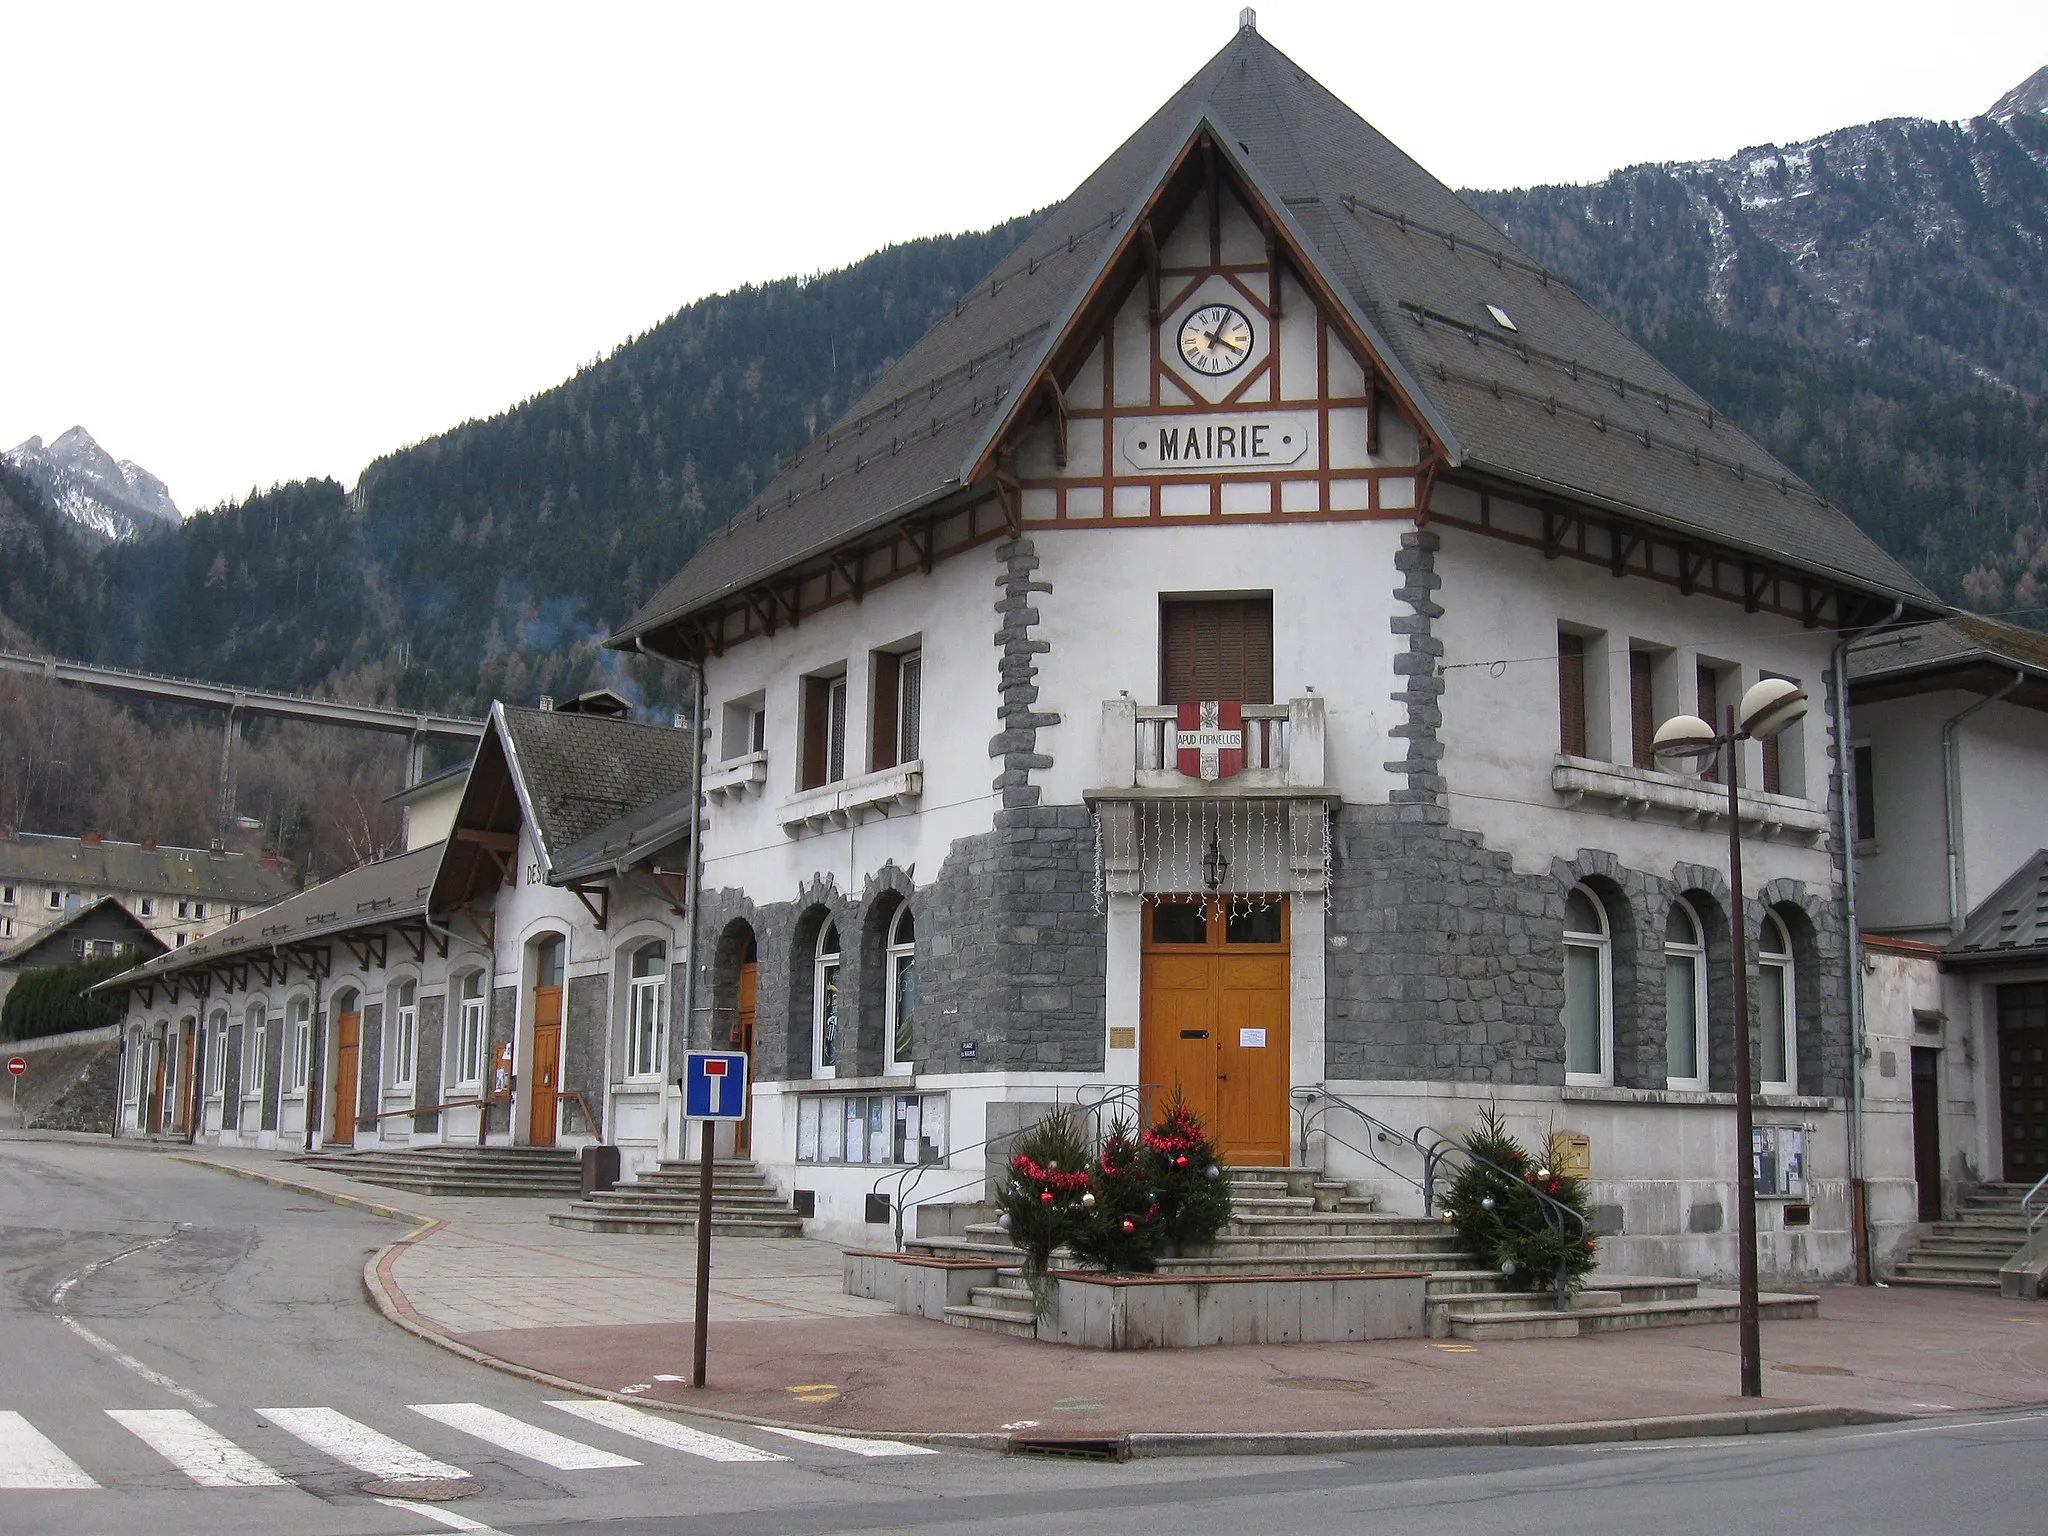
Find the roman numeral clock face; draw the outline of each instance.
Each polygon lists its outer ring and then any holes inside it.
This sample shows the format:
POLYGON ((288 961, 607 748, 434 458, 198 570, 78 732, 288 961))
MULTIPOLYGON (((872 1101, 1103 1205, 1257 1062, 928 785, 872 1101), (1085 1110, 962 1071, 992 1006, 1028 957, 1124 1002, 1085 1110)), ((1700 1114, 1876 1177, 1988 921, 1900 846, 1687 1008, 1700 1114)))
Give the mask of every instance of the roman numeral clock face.
POLYGON ((1228 374, 1243 365, 1250 355, 1253 343, 1252 325, 1246 315, 1232 305, 1219 304, 1202 308, 1189 315, 1180 328, 1178 343, 1181 356, 1189 367, 1202 374, 1216 376, 1228 374))

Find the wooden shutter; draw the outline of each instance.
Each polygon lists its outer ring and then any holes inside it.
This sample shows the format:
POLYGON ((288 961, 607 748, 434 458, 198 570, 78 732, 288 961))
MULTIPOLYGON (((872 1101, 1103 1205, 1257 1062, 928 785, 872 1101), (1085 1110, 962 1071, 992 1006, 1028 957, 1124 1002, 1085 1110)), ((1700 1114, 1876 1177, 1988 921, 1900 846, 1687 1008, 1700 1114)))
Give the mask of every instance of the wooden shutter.
POLYGON ((870 769, 877 771, 897 766, 899 703, 899 686, 902 660, 895 654, 877 652, 874 657, 874 699, 871 728, 870 769))
POLYGON ((1160 702, 1170 704, 1223 700, 1262 704, 1273 702, 1272 599, 1263 598, 1176 600, 1161 603, 1161 669, 1160 702))
MULTIPOLYGON (((1718 733, 1722 729, 1718 701, 1718 684, 1715 672, 1711 667, 1701 664, 1696 667, 1696 706, 1699 717, 1718 733)), ((1718 753, 1702 763, 1699 776, 1703 781, 1718 782, 1720 757, 1718 753)))
POLYGON ((803 683, 802 714, 802 751, 800 769, 800 789, 816 788, 827 782, 831 678, 804 678, 803 683))
POLYGON ((1762 740, 1762 788, 1764 792, 1772 794, 1782 793, 1782 760, 1779 737, 1771 736, 1762 740))
POLYGON ((1654 709, 1654 657, 1644 651, 1630 651, 1630 691, 1634 766, 1647 769, 1655 766, 1653 746, 1655 728, 1654 709))
POLYGON ((1558 638, 1560 753, 1581 758, 1587 755, 1587 734, 1585 670, 1585 641, 1583 636, 1560 632, 1558 638))

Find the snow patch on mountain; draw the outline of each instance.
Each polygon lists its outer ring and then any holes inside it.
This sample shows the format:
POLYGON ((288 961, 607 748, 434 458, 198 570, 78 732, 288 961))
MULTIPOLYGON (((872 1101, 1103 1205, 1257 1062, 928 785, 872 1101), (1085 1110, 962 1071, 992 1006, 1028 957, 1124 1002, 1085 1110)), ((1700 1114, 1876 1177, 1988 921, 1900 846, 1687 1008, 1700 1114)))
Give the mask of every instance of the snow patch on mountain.
POLYGON ((33 436, 3 455, 9 464, 35 484, 50 505, 72 521, 83 535, 95 540, 120 541, 159 526, 176 526, 183 518, 165 483, 133 461, 115 459, 81 426, 75 426, 50 443, 33 436))

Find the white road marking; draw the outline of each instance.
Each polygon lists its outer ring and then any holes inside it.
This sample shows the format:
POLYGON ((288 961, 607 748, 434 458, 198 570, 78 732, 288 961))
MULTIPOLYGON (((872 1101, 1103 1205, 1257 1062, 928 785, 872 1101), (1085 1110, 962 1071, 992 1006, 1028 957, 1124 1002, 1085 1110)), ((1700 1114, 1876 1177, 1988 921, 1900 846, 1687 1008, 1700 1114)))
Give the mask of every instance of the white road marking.
POLYGON ((504 1536, 494 1528, 438 1506, 379 1495, 375 1502, 431 1520, 447 1528, 475 1536, 504 1536))
POLYGON ((592 1423, 668 1448, 714 1461, 731 1463, 788 1461, 789 1457, 704 1432, 686 1424, 608 1400, 551 1400, 548 1405, 592 1423))
POLYGON ((80 1339, 105 1353, 117 1363, 159 1388, 201 1409, 211 1410, 215 1405, 204 1397, 154 1369, 67 1315, 58 1314, 55 1320, 80 1339))
POLYGON ((52 1442, 31 1426, 23 1415, 13 1411, 0 1411, 0 1489, 15 1490, 95 1489, 100 1485, 52 1442))
POLYGON ((621 1468, 641 1465, 632 1459, 579 1442, 529 1424, 497 1409, 471 1402, 410 1405, 412 1411, 515 1454, 564 1471, 621 1468))
POLYGON ((185 1410, 109 1410, 108 1416, 142 1440, 200 1486, 219 1488, 244 1487, 288 1487, 292 1484, 242 1448, 185 1410))
POLYGON ((318 1451, 372 1476, 390 1478, 441 1479, 465 1479, 472 1475, 462 1469, 436 1460, 330 1408, 258 1408, 256 1414, 318 1451))
POLYGON ((61 1307, 71 1290, 96 1271, 134 1255, 170 1243, 179 1234, 173 1233, 148 1241, 102 1259, 88 1263, 75 1274, 62 1281, 53 1291, 50 1299, 53 1306, 61 1307))
POLYGON ((932 1447, 893 1440, 857 1437, 757 1424, 758 1429, 802 1442, 866 1457, 894 1457, 916 1455, 940 1454, 932 1447))

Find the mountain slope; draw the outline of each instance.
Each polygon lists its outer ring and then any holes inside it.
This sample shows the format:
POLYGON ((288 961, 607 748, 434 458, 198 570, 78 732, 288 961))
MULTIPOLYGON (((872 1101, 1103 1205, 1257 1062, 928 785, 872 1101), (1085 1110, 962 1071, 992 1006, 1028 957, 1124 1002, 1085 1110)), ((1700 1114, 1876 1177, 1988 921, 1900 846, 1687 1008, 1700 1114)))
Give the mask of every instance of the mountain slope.
POLYGON ((69 519, 90 543, 130 539, 146 530, 177 526, 183 518, 164 483, 132 461, 113 459, 82 426, 75 426, 49 444, 34 436, 0 457, 35 484, 49 504, 69 519))

